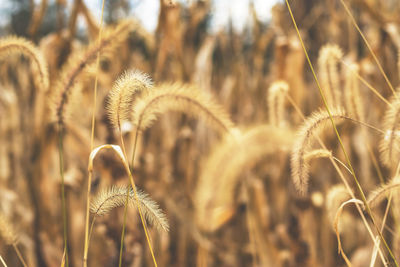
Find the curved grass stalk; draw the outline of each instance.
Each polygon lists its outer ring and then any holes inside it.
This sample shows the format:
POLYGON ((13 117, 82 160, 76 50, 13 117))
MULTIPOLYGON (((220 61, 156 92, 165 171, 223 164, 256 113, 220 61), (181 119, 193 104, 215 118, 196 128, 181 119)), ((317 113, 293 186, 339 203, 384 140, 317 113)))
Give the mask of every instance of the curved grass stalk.
POLYGON ((341 254, 347 265, 348 266, 352 266, 351 262, 350 261, 346 255, 341 245, 341 242, 340 235, 338 227, 340 216, 345 206, 352 203, 356 203, 362 205, 363 205, 363 202, 361 200, 352 198, 352 199, 349 200, 342 203, 338 209, 336 213, 333 225, 336 235, 338 243, 338 252, 341 254))

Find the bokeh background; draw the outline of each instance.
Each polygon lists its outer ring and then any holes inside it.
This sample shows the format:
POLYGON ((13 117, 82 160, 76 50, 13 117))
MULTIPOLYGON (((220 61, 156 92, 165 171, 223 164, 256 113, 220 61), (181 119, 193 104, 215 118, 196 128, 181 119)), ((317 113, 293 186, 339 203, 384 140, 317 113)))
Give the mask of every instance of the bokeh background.
MULTIPOLYGON (((323 105, 284 1, 255 0, 251 1, 208 0, 196 1, 141 0, 105 0, 104 28, 111 31, 124 19, 133 19, 133 29, 111 49, 101 52, 99 72, 93 59, 77 78, 80 93, 72 103, 64 137, 64 153, 70 266, 82 266, 86 197, 94 80, 98 76, 95 145, 120 144, 118 132, 112 127, 105 109, 109 93, 115 81, 124 71, 136 69, 148 74, 156 85, 165 82, 179 82, 193 85, 212 96, 229 114, 235 125, 235 132, 250 133, 248 143, 224 145, 225 136, 209 128, 205 121, 180 113, 164 113, 153 126, 140 134, 134 170, 135 183, 159 204, 169 221, 170 232, 162 232, 148 225, 158 266, 346 266, 345 260, 338 253, 338 242, 332 225, 338 206, 350 198, 342 184, 337 171, 327 158, 315 159, 311 164, 308 194, 299 194, 292 182, 290 156, 297 131, 309 115, 323 105), (277 80, 286 84, 276 105, 271 99, 277 80)), ((55 95, 71 58, 78 57, 97 42, 101 5, 100 0, 0 0, 0 35, 2 39, 12 35, 26 38, 33 42, 43 54, 49 70, 50 86, 47 92, 38 87, 29 57, 2 54, 0 65, 0 214, 18 236, 18 247, 29 266, 61 266, 63 257, 63 225, 61 207, 57 125, 51 116, 55 95)), ((349 70, 349 64, 356 64, 360 76, 389 101, 392 93, 365 44, 339 1, 296 0, 291 2, 294 15, 318 75, 323 75, 319 59, 323 45, 336 44, 342 52, 341 58, 329 64, 337 75, 335 82, 343 97, 340 104, 353 116, 344 98, 346 90, 356 90, 360 96, 357 101, 363 110, 362 120, 385 131, 382 121, 388 106, 349 70)), ((399 23, 400 6, 397 1, 351 0, 346 1, 394 87, 399 84, 398 50, 400 46, 399 23)), ((346 149, 367 195, 396 175, 396 166, 386 166, 380 162, 379 142, 384 135, 345 121, 339 128, 346 149)), ((90 244, 88 266, 118 266, 124 208, 120 207, 96 219, 90 244)), ((355 207, 346 207, 341 216, 342 245, 353 266, 383 266, 381 259, 374 260, 374 245, 355 207)), ((154 266, 136 208, 128 210, 128 219, 121 266, 154 266)), ((112 152, 102 152, 95 161, 91 194, 95 196, 100 191, 113 185, 128 185, 129 181, 119 160, 112 152)), ((394 193, 383 233, 396 257, 400 257, 398 193, 394 193)), ((22 266, 13 247, 0 240, 0 255, 9 266, 22 266)), ((333 131, 319 135, 335 157, 345 161, 333 131)), ((135 125, 127 123, 123 129, 128 152, 132 150, 135 125)), ((385 211, 387 200, 373 210, 380 226, 385 211)), ((339 167, 351 186, 355 188, 347 169, 339 167)), ((3 223, 0 229, 4 236, 6 228, 3 223)))

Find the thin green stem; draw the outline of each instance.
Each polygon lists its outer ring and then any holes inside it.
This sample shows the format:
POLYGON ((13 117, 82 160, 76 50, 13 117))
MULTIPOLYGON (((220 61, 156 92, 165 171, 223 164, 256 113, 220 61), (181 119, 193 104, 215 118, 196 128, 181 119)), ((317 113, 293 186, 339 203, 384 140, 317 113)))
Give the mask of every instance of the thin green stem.
POLYGON ((65 196, 65 191, 64 172, 64 168, 63 147, 63 140, 64 130, 63 126, 60 124, 58 125, 59 131, 59 162, 61 181, 61 194, 62 206, 63 228, 64 241, 65 253, 65 262, 67 267, 69 266, 68 253, 67 231, 67 214, 65 196))
POLYGON ((129 197, 129 192, 130 188, 128 186, 127 190, 125 204, 124 211, 123 226, 121 236, 120 252, 119 257, 119 267, 121 267, 122 263, 122 258, 123 248, 125 233, 127 217, 127 212, 129 197))
MULTIPOLYGON (((136 186, 134 182, 132 174, 133 172, 133 165, 130 166, 129 165, 127 171, 129 175, 129 179, 132 187, 136 204, 143 227, 148 245, 155 267, 157 267, 157 263, 155 258, 154 251, 153 251, 150 239, 147 229, 145 220, 142 212, 140 203, 138 199, 136 186)), ((124 213, 123 233, 122 234, 120 252, 120 262, 121 260, 123 245, 123 240, 126 222, 126 214, 125 215, 124 213)), ((122 148, 125 159, 127 160, 127 156, 123 138, 120 126, 119 127, 120 136, 122 148)), ((132 159, 134 159, 134 155, 136 150, 137 145, 138 133, 140 127, 138 126, 136 132, 134 144, 133 155, 132 159)), ((125 209, 125 213, 126 213, 127 209, 128 195, 126 201, 125 209)))
POLYGON ((295 20, 288 0, 285 0, 292 20, 307 60, 318 88, 320 95, 323 101, 325 107, 330 118, 331 123, 334 130, 347 163, 357 187, 360 194, 366 210, 370 217, 372 222, 376 229, 381 239, 397 267, 399 266, 395 257, 388 245, 379 228, 376 223, 372 212, 367 202, 365 195, 361 186, 357 178, 349 157, 346 151, 335 123, 323 92, 317 77, 306 49, 300 33, 295 20))
POLYGON ((90 242, 93 230, 96 217, 96 215, 95 215, 92 220, 90 227, 88 239, 89 241, 90 242))

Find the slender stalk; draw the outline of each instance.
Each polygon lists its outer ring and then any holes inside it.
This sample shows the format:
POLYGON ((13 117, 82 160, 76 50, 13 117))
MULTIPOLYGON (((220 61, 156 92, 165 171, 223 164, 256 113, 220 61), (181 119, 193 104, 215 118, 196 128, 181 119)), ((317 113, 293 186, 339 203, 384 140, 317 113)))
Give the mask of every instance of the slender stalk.
MULTIPOLYGON (((134 196, 136 204, 143 227, 148 245, 153 261, 155 267, 157 267, 158 266, 155 258, 150 239, 148 232, 143 214, 141 210, 140 203, 137 196, 137 191, 136 186, 134 182, 132 174, 133 172, 133 165, 128 168, 127 170, 129 175, 129 179, 134 193, 134 196)), ((127 197, 125 205, 124 215, 123 230, 121 238, 120 254, 120 258, 119 261, 121 262, 123 246, 124 232, 125 230, 126 220, 127 204, 129 195, 127 195, 127 197)), ((123 138, 120 125, 119 124, 119 129, 122 148, 124 155, 124 156, 127 161, 127 156, 123 138)), ((132 159, 134 160, 137 144, 139 126, 137 127, 135 136, 133 154, 132 159)))
POLYGON ((27 267, 27 265, 22 256, 22 255, 17 246, 16 243, 11 244, 13 245, 14 250, 15 250, 18 257, 24 267, 27 267))
MULTIPOLYGON (((88 177, 87 200, 86 210, 85 229, 84 257, 83 258, 83 267, 87 267, 87 260, 89 244, 89 232, 88 225, 89 227, 90 207, 90 195, 91 191, 92 171, 89 171, 88 177)), ((92 113, 91 130, 90 151, 92 151, 94 146, 94 138, 95 122, 95 118, 97 102, 97 94, 98 76, 98 72, 100 61, 100 48, 97 53, 96 70, 94 89, 93 104, 92 113)), ((100 46, 101 41, 103 17, 105 0, 102 0, 102 7, 101 14, 99 31, 98 40, 100 46)), ((91 226, 91 231, 93 226, 94 220, 91 226)))
POLYGON ((123 248, 125 233, 127 217, 127 212, 129 197, 129 192, 130 188, 128 186, 127 190, 125 204, 124 211, 123 226, 121 236, 120 252, 119 257, 119 267, 121 267, 122 263, 122 258, 123 248))
POLYGON ((61 182, 61 194, 62 206, 63 228, 64 241, 65 253, 65 262, 67 267, 69 266, 68 253, 67 231, 67 214, 65 198, 65 191, 64 172, 64 168, 63 147, 63 141, 64 129, 62 125, 58 123, 59 133, 59 159, 61 182))
POLYGON ((347 164, 350 169, 358 190, 360 194, 366 210, 371 219, 372 222, 381 239, 381 240, 388 251, 396 266, 399 267, 396 259, 393 253, 387 243, 375 221, 373 214, 367 202, 365 195, 361 186, 357 178, 349 157, 345 149, 339 133, 326 100, 325 96, 320 85, 307 51, 299 31, 290 6, 288 0, 285 0, 292 20, 307 60, 315 80, 325 107, 329 116, 334 130, 340 145, 342 151, 346 159, 347 164))
POLYGON ((392 107, 393 105, 386 99, 370 84, 356 72, 352 70, 346 62, 342 59, 340 59, 341 63, 346 67, 347 67, 349 71, 353 74, 366 86, 379 98, 389 106, 392 107))
POLYGON ((384 134, 386 133, 382 130, 376 127, 369 124, 352 118, 347 116, 343 116, 344 119, 351 121, 355 123, 357 123, 365 127, 369 128, 378 132, 382 134, 384 134))
POLYGON ((134 145, 132 154, 131 167, 131 171, 133 171, 134 162, 136 149, 137 145, 139 130, 140 129, 136 129, 135 137, 134 141, 134 145))
POLYGON ((340 160, 337 158, 333 156, 331 157, 342 166, 351 174, 351 170, 345 165, 347 164, 345 164, 340 160))
MULTIPOLYGON (((122 257, 124 241, 126 225, 127 221, 127 215, 129 196, 129 192, 130 188, 128 186, 127 190, 127 194, 126 196, 124 209, 123 222, 122 229, 120 246, 119 259, 119 267, 121 267, 122 263, 122 257)), ((125 157, 126 159, 126 151, 123 138, 121 129, 120 122, 118 122, 119 131, 120 135, 120 140, 122 148, 125 157)), ((129 170, 131 174, 131 167, 129 170)))
POLYGON ((96 217, 96 215, 95 215, 92 220, 90 227, 88 239, 89 241, 90 242, 93 230, 96 217))

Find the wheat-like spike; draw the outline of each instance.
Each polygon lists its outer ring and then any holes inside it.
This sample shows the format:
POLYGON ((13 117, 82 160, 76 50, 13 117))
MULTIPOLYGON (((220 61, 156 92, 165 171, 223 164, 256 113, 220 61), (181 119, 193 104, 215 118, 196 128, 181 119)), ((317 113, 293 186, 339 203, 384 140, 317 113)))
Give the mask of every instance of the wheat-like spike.
POLYGON ((195 196, 197 222, 203 230, 212 231, 216 230, 232 216, 234 208, 235 190, 238 184, 241 173, 255 165, 259 160, 280 151, 288 151, 292 145, 293 135, 290 131, 267 125, 260 125, 249 129, 242 133, 237 131, 232 135, 226 135, 224 139, 214 148, 211 154, 207 159, 202 170, 198 183, 195 196))
POLYGON ((343 57, 343 53, 338 45, 334 44, 327 44, 320 49, 318 60, 318 64, 320 73, 320 77, 322 88, 326 89, 325 93, 327 101, 329 106, 334 107, 340 106, 341 102, 341 96, 339 88, 340 81, 337 66, 338 61, 343 57))
MULTIPOLYGON (((135 197, 132 188, 125 186, 113 186, 101 191, 94 197, 90 207, 90 211, 96 216, 102 216, 106 214, 116 207, 124 206, 126 198, 126 195, 129 189, 129 194, 130 204, 136 205, 135 197)), ((151 199, 149 195, 141 190, 137 190, 137 198, 140 204, 141 209, 145 218, 153 225, 158 229, 168 231, 169 229, 169 225, 166 216, 155 201, 151 199)))
POLYGON ((8 220, 3 214, 0 214, 0 235, 7 245, 11 245, 16 244, 17 240, 17 235, 16 237, 15 231, 12 225, 8 220))
POLYGON ((400 118, 400 98, 393 96, 391 100, 391 106, 387 110, 384 117, 383 124, 383 130, 386 132, 380 142, 379 148, 382 162, 389 167, 393 166, 399 162, 400 158, 400 124, 399 126, 400 118))
POLYGON ((344 93, 346 109, 347 109, 348 113, 358 120, 361 121, 365 121, 365 116, 364 105, 360 94, 359 85, 359 80, 357 76, 359 70, 359 66, 355 63, 351 63, 349 66, 349 71, 346 71, 345 76, 345 88, 344 93))
POLYGON ((144 90, 149 90, 153 85, 152 81, 148 75, 142 72, 137 70, 128 71, 121 75, 118 80, 114 84, 112 90, 110 91, 106 109, 111 122, 116 128, 120 129, 122 121, 127 121, 131 119, 132 102, 135 94, 140 92, 144 90))
POLYGON ((69 106, 71 95, 75 90, 77 81, 80 75, 87 66, 95 61, 98 51, 105 49, 111 50, 123 42, 127 37, 129 33, 137 24, 131 20, 124 20, 115 27, 105 32, 100 42, 97 42, 90 45, 86 52, 75 55, 71 57, 66 65, 63 69, 61 76, 58 81, 54 97, 53 115, 59 124, 64 124, 66 114, 66 110, 69 106))
POLYGON ((305 161, 309 162, 314 159, 321 158, 328 158, 332 157, 332 151, 324 149, 315 149, 306 153, 304 157, 305 161))
POLYGON ((367 201, 368 205, 372 208, 376 207, 379 203, 387 197, 387 193, 393 191, 391 190, 399 189, 400 183, 400 178, 399 176, 395 176, 395 177, 385 184, 380 186, 371 192, 368 197, 367 201))
MULTIPOLYGON (((293 147, 291 160, 292 178, 297 189, 300 193, 305 194, 307 190, 308 181, 309 177, 309 164, 305 157, 311 145, 311 141, 314 135, 318 135, 324 128, 325 123, 330 120, 329 114, 325 111, 321 110, 312 114, 312 115, 305 120, 303 124, 299 130, 293 147)), ((340 109, 332 109, 331 112, 333 119, 338 119, 345 118, 344 112, 340 109)))
POLYGON ((21 54, 29 58, 35 67, 34 69, 35 73, 34 77, 37 84, 41 90, 46 91, 49 85, 49 78, 47 65, 43 55, 39 49, 30 41, 26 39, 21 37, 10 36, 4 38, 0 40, 0 58, 10 54, 21 54))
POLYGON ((233 125, 228 115, 221 106, 214 101, 211 95, 199 90, 195 86, 178 83, 174 83, 172 84, 163 84, 156 86, 147 94, 143 94, 140 98, 135 101, 133 111, 133 121, 139 130, 143 130, 151 126, 151 125, 156 119, 158 115, 168 111, 181 111, 191 115, 201 117, 206 120, 219 131, 228 132, 232 129, 233 125))
POLYGON ((289 86, 286 81, 280 80, 272 83, 268 90, 268 94, 267 98, 269 115, 269 121, 271 125, 280 127, 279 126, 283 125, 284 121, 284 101, 285 97, 289 90, 289 86))

